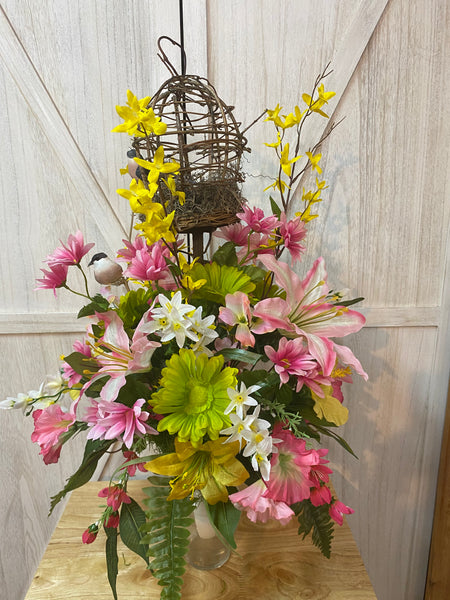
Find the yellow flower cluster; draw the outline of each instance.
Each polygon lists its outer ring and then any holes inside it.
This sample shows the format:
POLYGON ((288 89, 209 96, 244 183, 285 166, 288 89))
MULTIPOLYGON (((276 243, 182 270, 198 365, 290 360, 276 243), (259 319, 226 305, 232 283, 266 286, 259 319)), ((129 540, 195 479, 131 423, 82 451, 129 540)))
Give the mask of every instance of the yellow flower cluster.
MULTIPOLYGON (((322 170, 319 164, 322 156, 320 153, 314 154, 310 150, 305 153, 308 160, 302 170, 295 174, 295 163, 303 157, 298 153, 301 128, 305 119, 312 114, 316 113, 326 118, 329 116, 321 109, 335 94, 335 92, 326 92, 322 82, 317 88, 317 96, 313 98, 306 93, 301 96, 306 106, 303 111, 296 105, 293 111, 285 115, 281 114, 282 108, 278 103, 274 110, 267 110, 267 116, 265 120, 273 122, 276 128, 277 140, 272 143, 265 143, 266 146, 274 149, 279 159, 279 174, 264 191, 269 189, 278 190, 281 197, 281 204, 284 210, 288 208, 293 185, 308 167, 320 175, 322 170), (289 142, 284 143, 286 130, 295 126, 297 127, 295 150, 290 156, 290 146, 289 142), (283 179, 282 175, 287 176, 287 180, 283 179)), ((307 222, 318 216, 311 213, 312 205, 321 201, 320 194, 325 187, 326 181, 319 181, 316 177, 317 189, 313 191, 303 191, 302 201, 306 204, 302 211, 296 213, 303 221, 307 222)))
MULTIPOLYGON (((165 162, 164 148, 161 144, 156 150, 151 161, 136 157, 135 162, 147 172, 146 183, 139 179, 133 178, 128 189, 118 189, 117 193, 129 200, 132 212, 145 215, 145 221, 134 226, 136 230, 142 231, 150 245, 162 238, 169 243, 175 242, 175 232, 172 226, 174 211, 167 213, 167 203, 163 204, 153 200, 159 189, 160 181, 164 183, 172 196, 177 198, 181 206, 185 200, 185 193, 176 189, 174 175, 179 172, 180 164, 173 160, 165 162)), ((153 109, 149 106, 150 96, 139 100, 129 89, 127 95, 127 106, 116 106, 117 112, 124 122, 112 130, 116 132, 124 132, 136 137, 145 137, 150 134, 162 135, 167 131, 167 126, 160 118, 155 116, 153 109)), ((123 169, 120 173, 126 173, 129 169, 123 169)))

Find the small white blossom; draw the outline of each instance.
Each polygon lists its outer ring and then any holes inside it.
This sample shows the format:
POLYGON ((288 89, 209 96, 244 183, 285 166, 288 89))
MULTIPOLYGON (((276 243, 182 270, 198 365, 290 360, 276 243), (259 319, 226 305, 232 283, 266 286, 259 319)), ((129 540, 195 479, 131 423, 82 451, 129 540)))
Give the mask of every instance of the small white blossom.
POLYGON ((228 414, 234 409, 236 413, 240 418, 244 418, 244 406, 257 406, 258 404, 257 400, 256 400, 249 395, 260 388, 260 386, 256 385, 251 386, 247 389, 246 385, 242 381, 239 389, 229 388, 226 390, 231 401, 223 413, 228 414))
POLYGON ((183 347, 187 336, 191 341, 198 342, 198 337, 192 330, 192 322, 186 316, 186 314, 196 309, 193 306, 182 302, 181 292, 177 291, 174 295, 171 301, 162 294, 159 294, 157 299, 161 306, 158 308, 151 309, 152 320, 145 325, 145 332, 150 333, 155 333, 161 337, 161 342, 166 342, 175 338, 179 348, 183 347))

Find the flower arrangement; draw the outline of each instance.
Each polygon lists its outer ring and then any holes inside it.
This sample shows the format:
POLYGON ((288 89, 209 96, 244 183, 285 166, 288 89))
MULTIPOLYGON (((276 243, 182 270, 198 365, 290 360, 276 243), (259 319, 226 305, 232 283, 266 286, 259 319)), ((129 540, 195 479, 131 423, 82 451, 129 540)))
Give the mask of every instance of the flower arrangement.
MULTIPOLYGON (((59 375, 43 383, 38 390, 2 401, 2 408, 21 408, 34 419, 33 441, 38 443, 45 464, 57 462, 63 445, 80 432, 88 432, 82 464, 51 502, 51 511, 66 494, 90 480, 102 455, 114 448, 123 453, 123 462, 99 496, 107 500, 102 512, 81 536, 84 543, 93 543, 102 527, 106 533, 108 578, 116 598, 117 537, 143 558, 162 586, 164 598, 179 599, 188 541, 188 526, 200 493, 212 524, 224 542, 235 549, 234 532, 242 512, 253 521, 277 520, 282 524, 297 518, 301 536, 309 535, 325 556, 329 556, 334 523, 342 524, 344 515, 354 511, 335 498, 329 486, 328 450, 321 445, 324 437, 332 437, 351 453, 351 447, 334 430, 345 423, 349 413, 343 402, 342 382, 350 382, 353 371, 367 379, 367 375, 350 349, 332 340, 358 331, 364 324, 364 316, 348 307, 361 299, 348 300, 328 286, 324 258, 318 258, 301 279, 294 270, 305 250, 305 235, 327 182, 321 179, 319 144, 304 153, 302 169, 300 152, 302 127, 308 118, 327 117, 324 108, 335 93, 324 90, 325 71, 317 78, 312 95, 302 94, 303 105, 284 115, 280 106, 266 112, 266 120, 274 130, 276 141, 265 144, 275 152, 277 173, 269 186, 271 213, 245 203, 237 216, 239 221, 216 230, 212 237, 216 247, 209 258, 194 256, 185 238, 173 226, 174 211, 169 212, 163 198, 170 192, 171 202, 184 204, 184 191, 178 188, 179 162, 165 159, 164 146, 158 146, 152 161, 133 156, 124 172, 131 174, 130 188, 117 190, 141 219, 133 226, 138 235, 125 241, 114 262, 100 251, 91 260, 96 280, 106 287, 92 296, 82 262, 93 247, 79 231, 48 256, 37 288, 74 291, 87 301, 77 316, 89 319, 84 339, 75 342, 72 354, 63 357, 59 375), (138 469, 149 474, 148 498, 143 508, 127 494, 127 482, 138 469), (293 206, 293 190, 300 177, 309 171, 316 175, 314 189, 304 190, 299 206, 293 206), (84 290, 71 290, 67 280, 74 267, 84 275, 84 290), (167 529, 176 527, 177 536, 166 536, 167 529), (138 165, 147 175, 143 178, 136 172, 138 165)), ((161 136, 167 125, 149 106, 149 98, 139 99, 129 90, 126 106, 116 107, 124 122, 114 129, 134 137, 161 136)))

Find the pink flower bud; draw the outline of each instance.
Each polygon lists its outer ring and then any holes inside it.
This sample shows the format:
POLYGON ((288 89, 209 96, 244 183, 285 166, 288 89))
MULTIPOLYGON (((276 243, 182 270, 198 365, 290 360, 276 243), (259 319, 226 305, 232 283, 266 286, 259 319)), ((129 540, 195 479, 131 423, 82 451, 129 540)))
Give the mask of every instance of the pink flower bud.
POLYGON ((94 542, 98 534, 98 527, 96 524, 92 524, 83 532, 82 537, 82 542, 85 544, 90 544, 94 542))

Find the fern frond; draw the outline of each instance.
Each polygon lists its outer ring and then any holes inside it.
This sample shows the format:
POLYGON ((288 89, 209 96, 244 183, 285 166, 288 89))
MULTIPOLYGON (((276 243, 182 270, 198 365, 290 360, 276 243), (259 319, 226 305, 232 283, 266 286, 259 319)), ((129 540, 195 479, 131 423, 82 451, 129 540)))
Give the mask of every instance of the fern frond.
POLYGON ((330 558, 331 552, 331 542, 334 536, 334 524, 328 512, 328 505, 324 505, 316 507, 308 500, 304 500, 295 506, 295 512, 297 516, 299 524, 298 535, 303 534, 303 540, 312 531, 312 541, 319 549, 326 558, 330 558))
POLYGON ((185 556, 188 548, 189 526, 194 522, 190 516, 194 508, 193 502, 188 498, 168 501, 167 498, 171 490, 168 478, 159 478, 150 477, 149 481, 154 485, 143 489, 147 496, 145 500, 147 522, 142 528, 143 535, 142 542, 149 545, 148 556, 154 559, 150 561, 149 568, 162 588, 161 595, 161 600, 181 600, 181 589, 185 567, 185 556))

